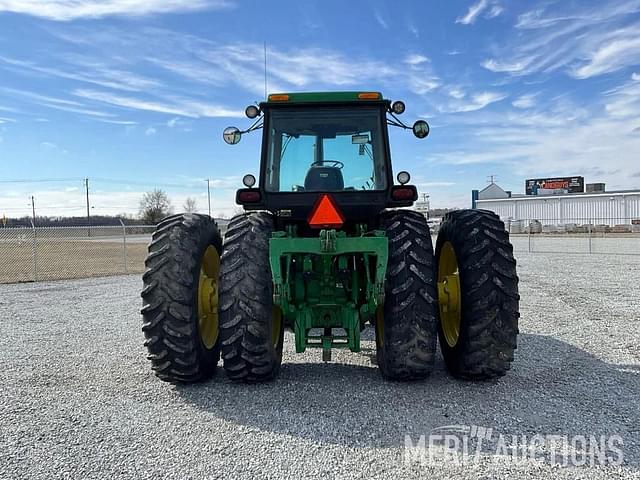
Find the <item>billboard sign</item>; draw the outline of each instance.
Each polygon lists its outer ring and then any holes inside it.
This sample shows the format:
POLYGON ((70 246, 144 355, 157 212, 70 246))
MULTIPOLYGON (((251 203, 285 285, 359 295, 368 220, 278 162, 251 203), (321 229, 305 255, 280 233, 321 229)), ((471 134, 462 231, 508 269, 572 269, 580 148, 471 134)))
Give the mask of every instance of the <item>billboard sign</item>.
POLYGON ((527 179, 525 182, 525 191, 526 195, 554 195, 572 193, 580 193, 584 192, 584 177, 580 176, 574 177, 559 177, 553 178, 527 179))

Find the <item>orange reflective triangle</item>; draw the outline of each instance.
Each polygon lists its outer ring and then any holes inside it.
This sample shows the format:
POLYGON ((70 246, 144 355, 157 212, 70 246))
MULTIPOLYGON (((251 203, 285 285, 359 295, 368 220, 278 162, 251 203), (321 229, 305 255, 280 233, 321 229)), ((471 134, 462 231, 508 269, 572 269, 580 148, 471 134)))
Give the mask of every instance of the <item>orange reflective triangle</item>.
POLYGON ((344 224, 344 218, 331 196, 324 193, 316 203, 308 220, 308 224, 313 228, 340 227, 344 224))

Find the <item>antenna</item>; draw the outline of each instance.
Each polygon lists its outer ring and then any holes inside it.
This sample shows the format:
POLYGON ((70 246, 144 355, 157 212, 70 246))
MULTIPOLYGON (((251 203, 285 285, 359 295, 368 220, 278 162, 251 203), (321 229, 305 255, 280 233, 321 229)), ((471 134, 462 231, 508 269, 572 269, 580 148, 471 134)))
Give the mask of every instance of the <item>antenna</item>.
POLYGON ((497 175, 489 175, 487 179, 489 184, 490 183, 493 184, 497 178, 497 175))
POLYGON ((265 40, 264 42, 264 90, 265 102, 267 99, 267 45, 265 40))

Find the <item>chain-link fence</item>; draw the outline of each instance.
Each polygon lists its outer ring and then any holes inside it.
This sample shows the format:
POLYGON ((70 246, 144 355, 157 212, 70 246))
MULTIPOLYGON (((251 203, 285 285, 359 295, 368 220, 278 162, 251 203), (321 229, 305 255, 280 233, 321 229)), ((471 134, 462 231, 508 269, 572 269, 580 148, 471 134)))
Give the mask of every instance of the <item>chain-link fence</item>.
POLYGON ((574 219, 570 222, 553 219, 540 220, 536 219, 524 220, 506 219, 505 226, 510 233, 511 240, 515 251, 535 253, 572 253, 640 255, 640 219, 632 218, 611 218, 594 221, 589 219, 574 219))
POLYGON ((144 271, 144 259, 154 226, 123 226, 62 227, 50 227, 0 228, 0 283, 7 283, 102 276, 131 273, 139 273, 144 271))
MULTIPOLYGON (((0 283, 8 283, 77 278, 135 273, 143 273, 148 244, 155 227, 151 225, 135 226, 116 226, 64 227, 32 227, 0 228, 0 283)), ((543 253, 575 253, 640 255, 640 219, 615 219, 566 223, 554 220, 520 220, 506 219, 505 224, 516 252, 543 253)), ((226 221, 218 221, 221 234, 226 230, 226 221)))

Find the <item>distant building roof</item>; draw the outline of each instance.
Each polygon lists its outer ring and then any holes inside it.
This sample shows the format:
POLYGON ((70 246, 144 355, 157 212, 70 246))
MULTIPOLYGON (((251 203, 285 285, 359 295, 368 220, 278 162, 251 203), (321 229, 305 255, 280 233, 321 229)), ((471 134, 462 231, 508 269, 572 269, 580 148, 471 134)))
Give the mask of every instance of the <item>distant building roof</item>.
MULTIPOLYGON (((587 193, 585 192, 551 195, 530 195, 514 194, 508 199, 516 201, 550 200, 554 199, 563 198, 588 197, 618 196, 629 195, 640 195, 640 189, 635 190, 623 190, 603 192, 591 192, 587 193)), ((505 199, 505 197, 496 197, 486 198, 479 197, 479 200, 495 200, 497 201, 505 199)))
POLYGON ((501 199, 505 199, 511 196, 499 186, 495 183, 491 182, 488 186, 478 192, 478 200, 501 199))

